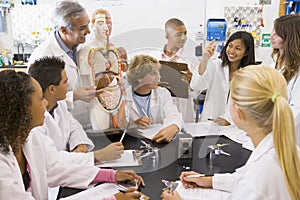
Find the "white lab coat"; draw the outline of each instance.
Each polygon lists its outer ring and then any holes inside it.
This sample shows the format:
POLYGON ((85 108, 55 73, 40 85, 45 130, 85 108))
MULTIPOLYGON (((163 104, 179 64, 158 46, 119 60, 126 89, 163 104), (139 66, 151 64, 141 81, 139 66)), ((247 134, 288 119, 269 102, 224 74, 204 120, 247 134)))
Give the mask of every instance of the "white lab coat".
POLYGON ((300 145, 300 78, 299 71, 296 76, 288 82, 288 97, 289 105, 290 105, 294 116, 296 128, 297 138, 297 143, 299 147, 300 145))
MULTIPOLYGON (((36 127, 31 130, 31 134, 42 134, 48 137, 52 140, 58 151, 60 151, 60 156, 65 160, 71 163, 85 165, 94 166, 94 152, 84 153, 67 152, 74 149, 77 145, 81 144, 85 144, 90 151, 94 148, 94 144, 87 136, 82 127, 77 120, 73 118, 72 114, 68 111, 66 101, 59 101, 57 107, 54 111, 54 119, 47 110, 45 113, 45 117, 43 126, 36 127)), ((49 199, 56 199, 58 193, 59 187, 49 189, 49 199)))
POLYGON ((210 118, 214 119, 225 114, 226 106, 228 102, 229 98, 228 94, 229 92, 229 69, 228 65, 224 66, 221 66, 221 59, 210 59, 207 64, 206 70, 203 75, 193 74, 193 80, 192 78, 193 83, 191 83, 191 88, 194 90, 201 91, 207 89, 205 101, 203 106, 203 110, 200 117, 200 121, 206 121, 210 118))
POLYGON ((43 126, 36 127, 31 130, 32 133, 43 134, 51 138, 53 141, 58 151, 70 151, 74 149, 77 145, 81 144, 85 144, 89 150, 93 150, 94 146, 93 142, 88 138, 85 132, 80 124, 72 115, 68 110, 66 102, 62 100, 57 102, 58 106, 54 109, 54 119, 47 110, 45 113, 45 117, 43 126))
POLYGON ((231 196, 230 199, 239 200, 241 199, 246 200, 259 200, 264 199, 273 200, 284 199, 286 200, 291 199, 286 185, 282 171, 277 158, 273 143, 272 132, 263 139, 257 147, 252 153, 246 165, 236 170, 236 172, 232 174, 215 174, 213 177, 213 188, 216 189, 223 190, 231 192, 231 196))
MULTIPOLYGON (((300 78, 299 71, 296 76, 291 79, 288 83, 288 97, 289 105, 290 105, 294 116, 296 128, 297 138, 297 143, 299 147, 300 145, 300 78)), ((269 60, 271 59, 265 61, 261 64, 264 66, 270 66, 275 68, 276 63, 272 60, 269 60)))
POLYGON ((28 138, 23 146, 23 151, 30 169, 31 186, 30 188, 31 192, 26 192, 23 183, 23 181, 19 166, 17 162, 16 158, 12 152, 7 155, 0 153, 0 167, 1 171, 0 176, 0 195, 1 199, 18 199, 27 200, 31 199, 48 200, 48 187, 65 186, 84 189, 87 188, 99 172, 99 168, 93 166, 73 165, 61 158, 59 153, 52 142, 47 136, 40 134, 29 134, 28 138))
MULTIPOLYGON (((160 87, 156 88, 158 89, 152 90, 150 100, 150 113, 154 124, 163 124, 164 126, 165 127, 174 124, 178 126, 179 130, 181 130, 183 124, 182 115, 177 109, 176 105, 174 104, 171 96, 168 90, 164 88, 160 87)), ((129 110, 129 119, 131 123, 141 117, 133 100, 132 93, 132 88, 130 85, 130 87, 126 89, 126 96, 125 94, 126 105, 129 110)))
MULTIPOLYGON (((32 63, 36 60, 42 57, 47 56, 55 56, 59 57, 66 63, 65 68, 66 73, 68 77, 69 89, 68 87, 67 99, 68 107, 75 119, 77 119, 83 126, 90 123, 82 120, 86 120, 87 119, 81 116, 86 116, 88 112, 89 104, 80 100, 73 102, 73 91, 78 88, 84 86, 81 82, 79 69, 76 64, 66 53, 59 45, 57 41, 53 32, 50 36, 33 51, 30 57, 28 64, 28 69, 32 63)), ((88 127, 83 127, 86 128, 88 127)))

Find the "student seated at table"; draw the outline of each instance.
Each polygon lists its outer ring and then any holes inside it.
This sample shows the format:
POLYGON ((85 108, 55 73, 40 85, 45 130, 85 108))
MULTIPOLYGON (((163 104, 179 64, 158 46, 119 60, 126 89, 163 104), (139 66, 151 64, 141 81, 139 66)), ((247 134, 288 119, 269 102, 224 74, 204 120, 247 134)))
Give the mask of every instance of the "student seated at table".
MULTIPOLYGON (((38 82, 25 73, 11 70, 0 71, 0 116, 1 120, 0 133, 0 188, 0 199, 48 199, 48 186, 53 187, 61 185, 76 188, 80 188, 84 189, 93 184, 101 182, 111 182, 134 181, 136 178, 143 186, 144 183, 142 178, 132 171, 117 171, 110 169, 100 169, 94 166, 75 165, 60 158, 59 153, 53 145, 49 146, 44 143, 45 136, 41 134, 29 134, 32 128, 43 125, 45 109, 48 102, 44 99, 42 90, 38 82)), ((132 191, 127 193, 118 193, 106 199, 139 199, 140 193, 133 193, 132 191)))
POLYGON ((130 122, 136 124, 140 128, 146 128, 153 124, 163 124, 164 128, 157 133, 152 139, 154 141, 159 143, 164 141, 168 142, 172 140, 172 139, 181 128, 183 122, 181 113, 178 111, 176 106, 173 102, 170 92, 166 89, 158 86, 160 79, 160 72, 159 74, 160 65, 157 59, 147 55, 137 55, 132 58, 127 74, 127 80, 130 85, 125 92, 125 98, 127 106, 129 109, 129 118, 130 122))
MULTIPOLYGON (((45 125, 34 128, 31 132, 46 135, 52 139, 58 151, 70 151, 88 153, 85 151, 76 151, 78 146, 87 144, 91 146, 90 150, 94 147, 93 143, 87 136, 81 125, 72 115, 68 110, 66 102, 64 100, 66 97, 68 85, 68 78, 65 69, 65 62, 59 58, 54 56, 49 57, 45 56, 35 61, 31 66, 28 72, 31 76, 37 80, 41 86, 43 91, 44 97, 48 102, 46 108, 44 124, 45 125), (77 132, 84 132, 80 134, 77 132), (81 136, 85 135, 85 137, 81 136)), ((89 155, 83 156, 85 161, 90 156, 92 161, 106 161, 118 159, 123 152, 124 146, 119 142, 115 142, 102 149, 90 153, 89 155)))
MULTIPOLYGON (((185 188, 195 188, 197 187, 210 188, 231 192, 231 199, 271 199, 289 199, 296 200, 300 199, 300 191, 299 187, 300 177, 299 151, 297 147, 294 118, 291 109, 287 100, 287 85, 283 76, 273 68, 262 66, 248 66, 238 72, 233 78, 230 85, 232 103, 230 109, 232 119, 239 128, 245 130, 250 138, 255 148, 244 167, 238 168, 234 174, 215 174, 214 176, 194 178, 186 176, 199 173, 193 172, 183 172, 180 177, 181 182, 185 188)), ((181 199, 176 191, 172 192, 171 194, 166 191, 162 195, 164 200, 170 199, 175 200, 181 199)))
MULTIPOLYGON (((114 160, 120 158, 123 152, 124 146, 119 142, 113 143, 105 147, 105 148, 90 152, 94 147, 93 142, 88 138, 81 125, 72 115, 67 109, 67 105, 65 101, 68 85, 68 78, 65 69, 65 62, 59 58, 53 56, 49 57, 45 56, 35 61, 31 66, 28 73, 39 82, 42 88, 44 97, 48 103, 46 107, 48 109, 45 113, 44 125, 36 127, 31 130, 31 134, 42 134, 48 136, 58 151, 61 151, 61 156, 65 159, 70 159, 69 161, 76 164, 94 165, 94 162, 114 160), (71 151, 75 153, 67 153, 71 151), (82 152, 81 154, 77 152, 82 152)), ((59 188, 49 190, 49 199, 56 199, 59 188)))

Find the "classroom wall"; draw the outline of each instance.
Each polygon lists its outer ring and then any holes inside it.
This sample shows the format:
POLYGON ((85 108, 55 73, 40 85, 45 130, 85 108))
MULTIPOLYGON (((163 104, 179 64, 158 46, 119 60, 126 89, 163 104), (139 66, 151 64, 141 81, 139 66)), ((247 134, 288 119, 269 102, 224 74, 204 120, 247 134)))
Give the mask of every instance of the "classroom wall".
MULTIPOLYGON (((98 8, 103 8, 109 10, 111 14, 113 22, 113 29, 111 37, 112 42, 119 46, 123 46, 130 51, 138 50, 138 47, 147 48, 154 46, 153 48, 160 47, 165 43, 164 33, 163 31, 165 21, 172 17, 180 18, 186 25, 188 32, 188 38, 193 44, 197 45, 196 35, 201 29, 200 24, 205 25, 206 20, 210 18, 224 18, 224 6, 251 6, 258 5, 259 0, 225 0, 184 0, 186 1, 178 0, 105 0, 78 0, 86 8, 90 16, 94 10, 98 8)), ((262 33, 266 33, 271 32, 273 20, 277 17, 279 4, 279 0, 271 0, 272 4, 264 6, 263 18, 266 26, 262 29, 262 33)), ((0 33, 0 50, 4 48, 12 48, 14 44, 13 45, 11 22, 11 13, 7 13, 5 20, 7 28, 5 33, 0 33)), ((54 0, 37 0, 38 4, 54 5, 56 1, 54 0)), ((271 50, 264 48, 257 48, 257 52, 262 55, 271 50)), ((15 0, 15 6, 22 6, 19 0, 15 0)), ((93 35, 88 36, 93 38, 93 35)))

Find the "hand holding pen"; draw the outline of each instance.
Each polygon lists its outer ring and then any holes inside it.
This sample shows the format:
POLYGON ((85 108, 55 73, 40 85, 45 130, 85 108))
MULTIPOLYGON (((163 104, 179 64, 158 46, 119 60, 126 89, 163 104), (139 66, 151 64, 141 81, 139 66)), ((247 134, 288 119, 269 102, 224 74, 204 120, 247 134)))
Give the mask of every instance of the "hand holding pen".
POLYGON ((139 128, 144 128, 142 129, 146 128, 152 124, 152 120, 147 114, 143 108, 141 108, 142 112, 143 112, 144 116, 143 116, 134 122, 138 125, 139 128))
POLYGON ((190 172, 182 172, 180 179, 184 188, 194 188, 199 187, 208 188, 212 188, 212 176, 207 176, 203 174, 199 174, 199 173, 192 171, 188 171, 190 172))

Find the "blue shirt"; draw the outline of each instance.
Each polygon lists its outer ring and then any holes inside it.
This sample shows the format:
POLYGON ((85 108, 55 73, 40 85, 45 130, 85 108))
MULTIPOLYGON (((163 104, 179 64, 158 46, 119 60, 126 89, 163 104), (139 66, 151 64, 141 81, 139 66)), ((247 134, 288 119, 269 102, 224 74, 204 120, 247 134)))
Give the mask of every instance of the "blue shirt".
POLYGON ((134 102, 140 115, 141 116, 145 116, 149 118, 151 118, 150 109, 150 101, 151 91, 149 94, 143 95, 139 94, 135 92, 132 93, 134 94, 132 94, 134 102))

